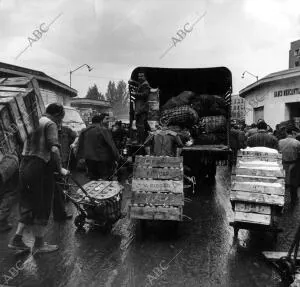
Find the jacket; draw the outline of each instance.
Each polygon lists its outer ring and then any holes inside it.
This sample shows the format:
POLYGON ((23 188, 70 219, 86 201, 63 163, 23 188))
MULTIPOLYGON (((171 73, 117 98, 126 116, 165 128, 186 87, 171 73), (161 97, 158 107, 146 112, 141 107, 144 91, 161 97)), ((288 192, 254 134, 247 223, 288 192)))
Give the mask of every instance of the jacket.
POLYGON ((99 161, 119 161, 119 154, 117 149, 112 138, 111 132, 107 129, 98 125, 93 124, 82 131, 79 137, 78 158, 82 158, 90 160, 99 161))

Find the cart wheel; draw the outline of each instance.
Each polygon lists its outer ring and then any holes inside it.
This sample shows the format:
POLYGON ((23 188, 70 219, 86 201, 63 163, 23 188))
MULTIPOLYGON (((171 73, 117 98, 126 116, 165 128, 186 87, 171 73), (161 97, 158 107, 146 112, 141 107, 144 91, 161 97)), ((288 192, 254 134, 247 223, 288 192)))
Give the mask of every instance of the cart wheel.
POLYGON ((77 228, 83 228, 83 227, 85 223, 85 216, 81 214, 79 216, 78 214, 75 218, 74 223, 77 228))

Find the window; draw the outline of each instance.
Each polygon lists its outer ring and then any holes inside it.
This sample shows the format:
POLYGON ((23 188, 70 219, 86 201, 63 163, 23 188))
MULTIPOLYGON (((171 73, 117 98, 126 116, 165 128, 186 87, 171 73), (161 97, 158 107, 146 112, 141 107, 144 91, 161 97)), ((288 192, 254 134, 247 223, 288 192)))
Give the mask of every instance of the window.
POLYGON ((299 49, 295 49, 297 50, 294 50, 294 56, 300 55, 299 54, 299 49))
POLYGON ((295 67, 298 67, 299 65, 299 61, 295 61, 295 67))

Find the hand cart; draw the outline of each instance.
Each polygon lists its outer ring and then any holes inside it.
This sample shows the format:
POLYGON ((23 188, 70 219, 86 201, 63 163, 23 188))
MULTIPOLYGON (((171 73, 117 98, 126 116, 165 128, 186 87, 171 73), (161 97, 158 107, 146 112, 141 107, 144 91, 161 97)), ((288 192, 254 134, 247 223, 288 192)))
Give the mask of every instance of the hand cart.
POLYGON ((86 223, 98 227, 105 232, 109 232, 117 221, 121 218, 121 207, 123 187, 116 181, 104 181, 100 180, 96 181, 91 181, 82 186, 75 178, 70 175, 63 177, 56 183, 61 185, 66 197, 69 198, 76 208, 79 214, 75 218, 74 223, 77 228, 82 229, 86 223))

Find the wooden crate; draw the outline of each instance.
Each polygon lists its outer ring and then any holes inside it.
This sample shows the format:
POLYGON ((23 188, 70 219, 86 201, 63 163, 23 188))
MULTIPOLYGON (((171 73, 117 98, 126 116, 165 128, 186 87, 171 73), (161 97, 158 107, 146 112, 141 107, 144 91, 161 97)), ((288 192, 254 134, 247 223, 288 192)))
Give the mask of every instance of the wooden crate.
POLYGON ((129 206, 130 217, 136 219, 157 220, 168 220, 181 221, 182 219, 182 207, 164 207, 160 206, 156 207, 152 206, 139 206, 137 205, 133 204, 129 206))
POLYGON ((259 204, 248 203, 242 202, 235 202, 234 207, 234 211, 236 212, 253 213, 257 213, 262 214, 271 215, 271 206, 267 205, 259 204))
POLYGON ((244 181, 232 181, 231 190, 234 191, 241 191, 257 193, 276 195, 284 196, 285 192, 285 188, 284 184, 276 182, 272 183, 267 183, 256 181, 258 182, 254 182, 248 181, 250 182, 244 181))
POLYGON ((149 167, 155 167, 178 168, 182 168, 183 166, 183 158, 181 157, 175 157, 161 156, 155 157, 157 156, 136 156, 135 161, 136 164, 140 166, 149 167))
POLYGON ((130 218, 159 220, 182 220, 182 208, 184 204, 183 183, 183 158, 169 157, 137 156, 136 158, 132 183, 132 195, 130 211, 130 218))
POLYGON ((238 154, 237 164, 236 168, 233 172, 231 186, 230 199, 232 203, 234 211, 234 220, 235 222, 265 225, 271 226, 274 222, 274 211, 276 206, 282 207, 284 204, 285 186, 285 182, 284 178, 285 174, 282 165, 282 154, 247 151, 240 151, 238 154))
POLYGON ((282 160, 282 155, 278 153, 271 153, 263 152, 253 151, 239 150, 238 153, 238 157, 244 157, 242 158, 251 157, 259 160, 270 159, 278 159, 282 160))
POLYGON ((270 225, 271 223, 271 215, 262 214, 246 212, 235 212, 234 215, 234 221, 252 223, 266 225, 270 225))
POLYGON ((157 180, 141 179, 137 179, 133 178, 132 183, 132 191, 135 192, 139 191, 152 192, 171 192, 175 194, 177 193, 182 194, 183 192, 183 181, 167 180, 157 180))
POLYGON ((162 180, 160 179, 169 180, 183 180, 183 169, 171 168, 161 168, 153 167, 155 168, 150 167, 146 167, 138 165, 134 167, 134 177, 137 178, 144 178, 156 180, 157 179, 162 180))

